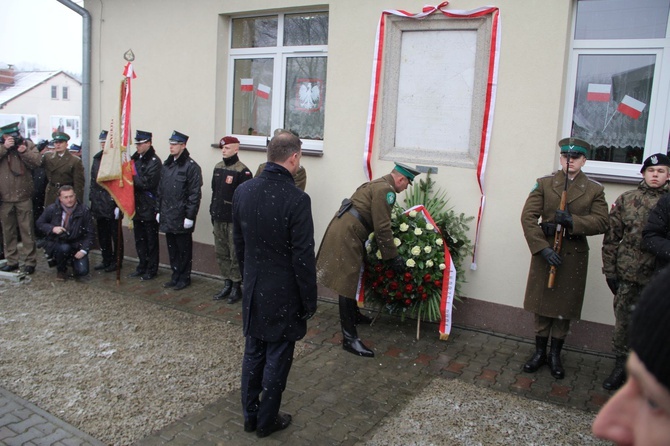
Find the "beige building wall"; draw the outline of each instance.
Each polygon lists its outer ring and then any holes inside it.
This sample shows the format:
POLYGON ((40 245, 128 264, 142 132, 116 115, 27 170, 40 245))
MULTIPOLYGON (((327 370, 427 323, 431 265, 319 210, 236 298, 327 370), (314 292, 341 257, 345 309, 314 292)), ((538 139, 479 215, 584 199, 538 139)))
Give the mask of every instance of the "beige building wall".
MULTIPOLYGON (((208 208, 211 197, 210 183, 213 165, 220 160, 220 151, 209 147, 226 133, 228 16, 283 8, 315 7, 308 1, 286 0, 271 2, 256 0, 201 0, 190 5, 178 0, 116 0, 112 2, 85 2, 93 17, 92 136, 107 126, 117 111, 118 89, 124 64, 123 55, 130 48, 136 55, 134 66, 138 76, 133 82, 133 129, 153 131, 155 148, 163 160, 168 156, 168 139, 173 129, 190 135, 188 150, 203 169, 205 183, 195 238, 200 243, 213 244, 208 208)), ((561 125, 572 13, 571 1, 535 1, 501 0, 495 3, 501 10, 502 36, 496 108, 486 179, 487 203, 481 229, 476 272, 468 270, 464 295, 482 301, 521 309, 530 257, 519 223, 522 206, 537 178, 552 173, 558 166, 557 141, 564 136, 561 125)), ((312 198, 317 246, 341 199, 350 195, 358 185, 366 181, 362 165, 375 33, 382 10, 392 7, 418 13, 424 1, 334 0, 319 3, 329 10, 328 91, 323 157, 302 157, 308 174, 307 191, 312 198)), ((601 272, 601 236, 590 237, 591 252, 583 320, 607 324, 613 323, 612 298, 601 272)), ((433 177, 441 189, 448 191, 451 205, 459 212, 476 216, 480 199, 475 170, 439 165, 439 173, 433 177)), ((239 157, 253 171, 266 159, 263 152, 242 150, 239 157)), ((608 204, 631 186, 605 184, 608 204)), ((392 163, 373 157, 374 177, 390 172, 392 163)), ((483 0, 462 0, 451 7, 466 10, 487 4, 483 0)), ((474 223, 470 233, 474 239, 474 223)))

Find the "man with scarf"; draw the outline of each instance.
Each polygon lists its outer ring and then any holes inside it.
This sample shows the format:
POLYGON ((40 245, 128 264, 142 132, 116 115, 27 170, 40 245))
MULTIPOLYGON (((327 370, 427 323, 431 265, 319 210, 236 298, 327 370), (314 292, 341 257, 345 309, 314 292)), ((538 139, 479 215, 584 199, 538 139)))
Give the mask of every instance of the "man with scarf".
POLYGON ((33 142, 28 139, 23 139, 19 132, 19 122, 0 127, 0 199, 2 203, 0 207, 0 220, 4 244, 4 251, 7 262, 0 270, 6 272, 19 270, 18 236, 20 232, 24 262, 24 273, 29 274, 34 273, 37 260, 33 224, 33 210, 32 197, 34 189, 33 184, 32 169, 41 166, 41 157, 33 142))
POLYGON ((58 281, 64 281, 68 278, 67 271, 68 264, 72 262, 75 277, 86 276, 89 272, 89 261, 88 254, 94 242, 95 234, 95 229, 92 216, 89 208, 79 202, 72 186, 66 184, 58 189, 58 201, 48 206, 37 221, 37 225, 41 231, 47 235, 44 248, 46 252, 56 263, 58 281))
POLYGON ((251 172, 239 159, 238 155, 240 142, 236 137, 226 136, 220 140, 218 145, 221 149, 223 160, 215 165, 212 180, 212 200, 210 206, 210 214, 212 219, 216 258, 221 274, 224 279, 224 287, 214 295, 214 300, 222 300, 228 296, 228 303, 233 304, 242 298, 241 285, 242 279, 238 263, 236 258, 233 240, 232 211, 232 200, 234 192, 240 184, 252 178, 251 172))
POLYGON ((201 199, 202 175, 200 166, 191 158, 186 146, 189 137, 182 133, 174 131, 169 141, 170 145, 170 155, 163 164, 158 191, 159 199, 159 212, 156 217, 156 221, 160 224, 160 231, 165 233, 167 242, 170 263, 172 271, 171 279, 162 285, 166 288, 171 288, 175 290, 181 290, 191 285, 192 253, 192 235, 201 199))

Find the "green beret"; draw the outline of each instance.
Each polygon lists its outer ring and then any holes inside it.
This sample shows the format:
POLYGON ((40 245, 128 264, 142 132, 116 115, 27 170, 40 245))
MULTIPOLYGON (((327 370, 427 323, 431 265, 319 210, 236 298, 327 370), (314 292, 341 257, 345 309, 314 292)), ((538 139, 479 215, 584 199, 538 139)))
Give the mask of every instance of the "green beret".
POLYGON ((396 161, 394 170, 398 171, 400 173, 407 178, 410 184, 412 184, 413 180, 414 180, 415 176, 419 175, 421 172, 408 166, 404 164, 398 163, 396 161))
POLYGON ((66 141, 66 142, 70 140, 70 136, 67 134, 63 132, 53 132, 52 135, 53 140, 56 141, 66 141))
POLYGON ((0 134, 5 135, 3 134, 19 133, 19 122, 16 122, 0 127, 0 134))
POLYGON ((587 142, 578 138, 570 137, 568 138, 564 138, 559 141, 558 145, 560 148, 561 153, 576 152, 581 154, 587 157, 588 151, 592 149, 592 145, 587 142))

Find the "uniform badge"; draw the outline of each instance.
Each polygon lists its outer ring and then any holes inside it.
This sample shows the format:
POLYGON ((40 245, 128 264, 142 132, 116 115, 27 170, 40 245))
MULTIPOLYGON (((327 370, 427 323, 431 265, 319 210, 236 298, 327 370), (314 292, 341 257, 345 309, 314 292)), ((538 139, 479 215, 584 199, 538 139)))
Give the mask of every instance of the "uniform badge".
POLYGON ((388 192, 386 196, 386 200, 388 204, 392 206, 393 205, 395 204, 396 196, 397 195, 393 192, 388 192))
POLYGON ((227 175, 225 180, 226 184, 232 184, 233 182, 233 176, 229 175, 227 175))
POLYGON ((652 156, 651 158, 651 162, 654 166, 655 165, 658 163, 658 158, 656 156, 652 156))

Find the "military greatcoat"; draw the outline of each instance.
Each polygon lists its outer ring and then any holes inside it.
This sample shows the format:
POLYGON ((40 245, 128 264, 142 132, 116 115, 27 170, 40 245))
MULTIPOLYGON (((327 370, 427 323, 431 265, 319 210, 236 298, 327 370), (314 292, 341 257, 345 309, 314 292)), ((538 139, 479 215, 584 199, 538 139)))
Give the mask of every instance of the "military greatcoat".
POLYGON ((375 231, 375 236, 384 261, 397 257, 398 252, 393 242, 393 235, 391 227, 391 211, 396 199, 393 177, 389 174, 360 186, 351 197, 352 204, 365 223, 365 225, 349 212, 339 217, 335 216, 327 228, 317 256, 317 279, 319 283, 348 298, 355 298, 365 254, 365 243, 371 231, 375 231))
POLYGON ((605 233, 608 223, 608 210, 603 186, 587 177, 583 172, 579 172, 569 184, 567 194, 567 210, 572 214, 573 228, 563 239, 561 251, 562 264, 557 269, 554 288, 547 288, 550 266, 540 253, 545 247, 553 247, 554 236, 545 234, 538 222, 553 223, 556 210, 560 207, 561 196, 565 186, 565 173, 561 169, 554 174, 538 179, 535 187, 528 196, 522 212, 521 221, 525 237, 532 255, 524 303, 525 310, 547 317, 570 319, 579 319, 581 315, 588 266, 589 248, 586 236, 605 233))
POLYGON ((73 187, 78 200, 83 201, 84 197, 85 177, 83 164, 81 159, 66 150, 61 156, 55 152, 50 152, 43 155, 43 162, 48 182, 45 194, 45 206, 49 206, 55 202, 58 196, 58 190, 61 185, 69 185, 73 187))

